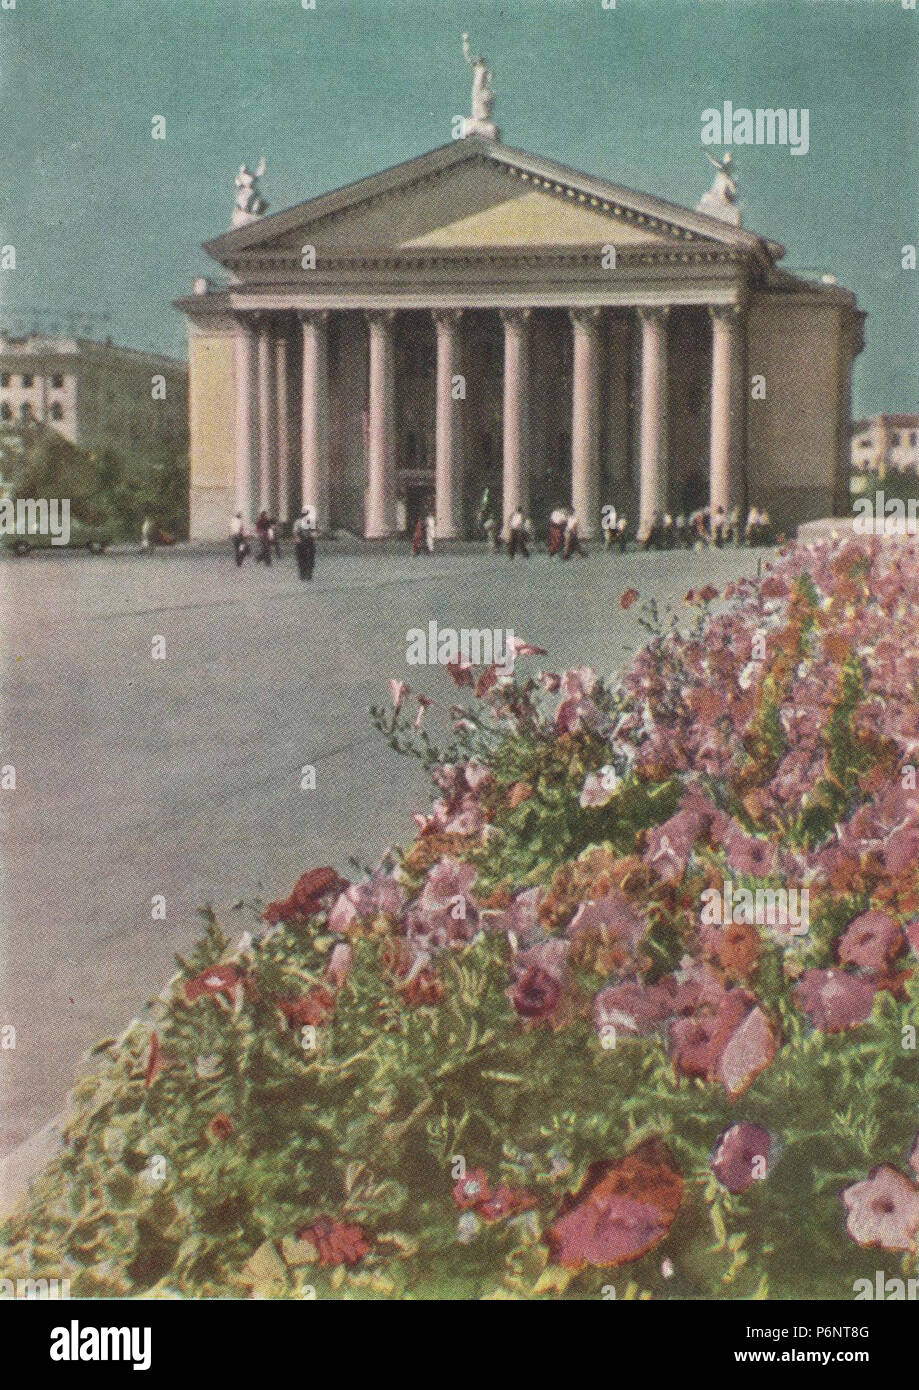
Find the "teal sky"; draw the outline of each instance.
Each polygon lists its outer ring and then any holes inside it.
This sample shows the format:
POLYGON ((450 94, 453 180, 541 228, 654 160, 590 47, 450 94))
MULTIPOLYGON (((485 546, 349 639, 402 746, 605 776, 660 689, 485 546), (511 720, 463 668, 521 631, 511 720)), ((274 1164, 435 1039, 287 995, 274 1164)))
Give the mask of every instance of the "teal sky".
POLYGON ((868 346, 856 369, 855 413, 919 408, 919 270, 901 270, 901 247, 918 241, 919 10, 904 10, 899 0, 619 0, 612 11, 595 0, 318 0, 306 11, 298 0, 17 0, 16 9, 0 11, 0 238, 17 246, 17 270, 0 272, 0 295, 6 318, 29 307, 109 311, 115 341, 184 355, 184 325, 170 300, 190 290, 193 277, 213 267, 199 243, 228 227, 238 164, 269 158, 263 190, 274 211, 447 142, 453 115, 467 112, 470 83, 459 45, 463 28, 494 69, 498 119, 505 142, 691 207, 711 181, 700 138, 702 110, 713 105, 810 109, 810 153, 794 158, 786 148, 734 148, 746 225, 787 245, 787 267, 834 272, 868 311, 868 346), (152 116, 166 117, 166 141, 151 139, 152 116))

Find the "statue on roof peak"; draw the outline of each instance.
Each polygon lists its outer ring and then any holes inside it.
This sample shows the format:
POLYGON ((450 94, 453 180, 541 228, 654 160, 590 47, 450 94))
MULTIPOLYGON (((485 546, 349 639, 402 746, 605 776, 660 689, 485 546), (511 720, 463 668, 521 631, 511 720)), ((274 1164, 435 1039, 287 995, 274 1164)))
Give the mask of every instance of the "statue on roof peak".
POLYGON ((237 192, 232 221, 233 227, 246 225, 264 214, 269 206, 258 190, 257 182, 266 172, 267 164, 263 155, 254 172, 250 171, 245 163, 241 165, 235 179, 235 185, 237 192))
POLYGON ((733 158, 730 151, 726 151, 721 161, 704 151, 706 157, 717 171, 712 187, 701 197, 696 209, 737 226, 741 226, 741 212, 738 194, 738 186, 733 167, 733 158))
POLYGON ((467 63, 473 70, 473 82, 471 100, 471 116, 464 121, 464 136, 477 135, 483 138, 498 139, 501 134, 491 118, 496 93, 492 85, 493 74, 484 56, 473 57, 467 32, 462 35, 463 54, 467 63))

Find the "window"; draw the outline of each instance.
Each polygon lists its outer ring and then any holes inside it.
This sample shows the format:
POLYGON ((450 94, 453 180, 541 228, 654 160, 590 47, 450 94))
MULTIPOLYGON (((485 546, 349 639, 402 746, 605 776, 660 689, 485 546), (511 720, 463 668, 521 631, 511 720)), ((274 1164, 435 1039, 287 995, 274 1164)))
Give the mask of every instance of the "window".
POLYGON ((0 387, 5 388, 9 388, 11 377, 9 372, 5 371, 0 373, 0 387))
POLYGON ((32 408, 30 402, 23 402, 20 407, 20 419, 23 421, 29 421, 32 417, 32 408))
POLYGON ((51 378, 51 383, 52 389, 59 390, 64 389, 64 376, 60 373, 54 373, 51 378))
POLYGON ((31 388, 34 383, 34 377, 32 373, 24 373, 22 376, 22 386, 25 388, 31 388))
POLYGON ((53 421, 62 421, 64 417, 64 410, 61 404, 57 402, 53 402, 50 408, 50 416, 53 421))
POLYGON ((917 431, 910 431, 909 442, 911 446, 915 447, 917 443, 917 431))
POLYGON ((9 403, 4 402, 0 407, 0 419, 7 421, 12 420, 12 409, 9 403))
POLYGON ((901 440, 899 432, 893 432, 891 436, 891 446, 900 446, 901 440))

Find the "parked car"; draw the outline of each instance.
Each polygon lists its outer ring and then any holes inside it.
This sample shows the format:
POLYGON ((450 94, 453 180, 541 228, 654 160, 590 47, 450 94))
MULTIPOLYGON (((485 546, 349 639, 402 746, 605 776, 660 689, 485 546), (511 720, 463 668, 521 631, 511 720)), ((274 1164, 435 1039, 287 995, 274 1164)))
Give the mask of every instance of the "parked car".
POLYGON ((91 554, 103 554, 111 542, 112 537, 109 529, 104 525, 90 525, 71 518, 68 539, 66 546, 49 534, 39 531, 36 525, 29 526, 24 533, 4 534, 0 540, 1 547, 17 556, 27 555, 31 550, 85 549, 91 554))

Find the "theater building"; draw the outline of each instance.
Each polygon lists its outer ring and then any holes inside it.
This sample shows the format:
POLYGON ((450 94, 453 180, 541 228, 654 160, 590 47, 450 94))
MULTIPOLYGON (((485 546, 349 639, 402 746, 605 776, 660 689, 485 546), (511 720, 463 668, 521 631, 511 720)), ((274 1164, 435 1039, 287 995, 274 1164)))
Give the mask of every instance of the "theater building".
POLYGON ((267 216, 247 169, 232 229, 203 244, 225 275, 196 281, 194 294, 177 302, 189 320, 192 538, 224 538, 234 510, 288 519, 309 504, 321 526, 379 539, 412 527, 417 514, 434 509, 439 537, 480 537, 480 503, 487 487, 492 514, 501 522, 519 505, 540 529, 550 509, 573 506, 585 536, 598 534, 602 505, 612 501, 634 527, 657 511, 764 506, 779 528, 849 509, 851 370, 862 343, 863 316, 852 293, 832 282, 806 280, 779 268, 785 248, 741 226, 734 181, 722 170, 696 209, 684 208, 504 145, 491 122, 470 120, 463 138, 350 185, 267 216))

